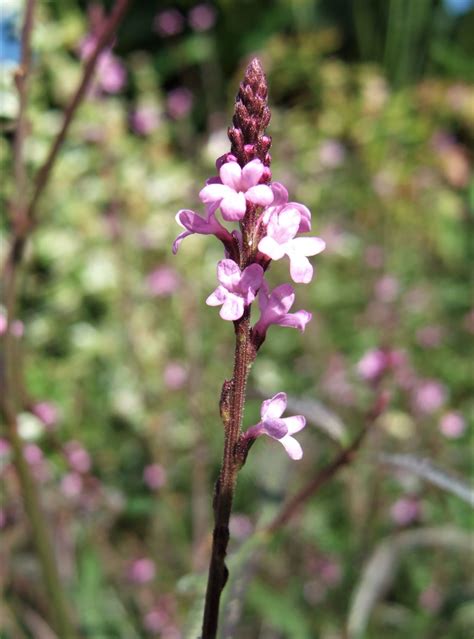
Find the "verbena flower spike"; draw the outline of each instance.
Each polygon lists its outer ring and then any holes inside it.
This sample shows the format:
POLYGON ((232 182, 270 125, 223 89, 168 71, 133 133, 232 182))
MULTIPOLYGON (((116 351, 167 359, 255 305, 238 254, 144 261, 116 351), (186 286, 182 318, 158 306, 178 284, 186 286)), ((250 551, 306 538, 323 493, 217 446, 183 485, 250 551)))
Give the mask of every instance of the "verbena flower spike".
POLYGON ((303 332, 312 315, 305 309, 290 313, 295 299, 295 291, 290 284, 284 283, 271 290, 264 278, 272 261, 288 256, 291 277, 295 283, 309 283, 313 276, 313 268, 308 259, 324 250, 326 243, 319 237, 296 237, 311 230, 311 212, 302 204, 289 201, 287 189, 280 183, 271 181, 271 138, 264 132, 271 118, 267 102, 267 82, 259 61, 255 58, 248 66, 236 100, 232 126, 228 131, 232 150, 215 161, 219 176, 210 178, 198 194, 205 207, 205 216, 187 209, 180 210, 176 217, 178 223, 183 229, 173 244, 173 253, 177 252, 183 239, 193 234, 213 235, 224 244, 224 256, 217 266, 218 287, 207 297, 206 304, 219 307, 221 319, 233 322, 236 337, 233 376, 222 385, 220 411, 224 427, 224 449, 221 470, 216 485, 214 504, 215 524, 203 622, 202 639, 216 638, 220 599, 228 574, 225 559, 229 535, 229 521, 237 476, 252 445, 259 436, 265 435, 280 442, 291 459, 300 460, 304 451, 293 435, 305 427, 304 416, 282 417, 287 405, 286 393, 280 392, 262 404, 260 422, 242 433, 242 427, 247 379, 252 365, 271 325, 295 328, 303 332), (257 296, 260 316, 252 328, 251 323, 252 306, 257 296))

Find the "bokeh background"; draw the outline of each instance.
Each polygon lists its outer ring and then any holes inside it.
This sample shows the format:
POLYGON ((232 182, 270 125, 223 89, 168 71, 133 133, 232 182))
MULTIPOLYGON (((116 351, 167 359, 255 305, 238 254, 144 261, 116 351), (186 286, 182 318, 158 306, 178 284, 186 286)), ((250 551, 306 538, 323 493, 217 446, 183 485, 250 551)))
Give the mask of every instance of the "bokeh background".
MULTIPOLYGON (((249 59, 257 54, 269 76, 273 177, 313 211, 313 230, 327 241, 328 249, 314 260, 318 277, 297 289, 297 306, 315 315, 304 335, 273 326, 251 373, 245 426, 258 422, 260 400, 284 389, 310 420, 300 437, 305 452, 302 462, 290 462, 276 441, 257 441, 240 476, 232 525, 225 636, 266 639, 419 638, 470 639, 474 626, 472 559, 466 540, 472 527, 472 508, 459 496, 471 473, 473 300, 471 295, 474 107, 474 6, 469 0, 292 0, 270 1, 222 0, 215 2, 135 2, 121 28, 114 47, 102 59, 93 89, 80 109, 40 207, 39 224, 30 243, 15 331, 26 379, 20 425, 26 457, 41 491, 64 582, 83 636, 95 639, 181 638, 198 636, 210 541, 212 489, 218 472, 223 438, 218 412, 219 391, 232 366, 233 329, 203 302, 214 287, 221 246, 210 237, 192 236, 173 258, 170 245, 179 231, 174 218, 180 208, 200 209, 198 194, 217 157, 230 148, 226 136, 238 84, 249 59), (282 504, 362 429, 381 372, 391 399, 354 462, 314 496, 301 513, 253 553, 252 535, 281 508, 282 504), (427 458, 439 468, 445 487, 433 485, 416 464, 412 471, 381 462, 381 453, 427 458)), ((35 28, 27 156, 31 176, 40 165, 61 122, 63 110, 79 79, 89 37, 101 19, 102 6, 73 0, 40 2, 35 28)), ((47 607, 7 440, 0 438, 1 503, 0 638, 5 639, 51 639, 47 607)), ((0 27, 2 79, 0 88, 2 211, 12 193, 11 162, 17 103, 12 74, 18 63, 21 2, 3 2, 0 27)), ((270 277, 274 285, 288 280, 287 264, 273 264, 270 277)), ((8 245, 7 215, 1 215, 2 256, 8 245)), ((0 306, 0 330, 5 331, 5 313, 0 306)))

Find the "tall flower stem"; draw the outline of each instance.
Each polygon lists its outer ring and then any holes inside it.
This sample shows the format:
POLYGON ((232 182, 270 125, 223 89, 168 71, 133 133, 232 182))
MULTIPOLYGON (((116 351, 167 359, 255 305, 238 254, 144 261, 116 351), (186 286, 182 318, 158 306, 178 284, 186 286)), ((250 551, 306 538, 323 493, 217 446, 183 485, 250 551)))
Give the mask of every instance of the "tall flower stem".
POLYGON ((227 581, 228 571, 225 562, 229 537, 229 523, 238 471, 244 460, 239 457, 237 448, 241 432, 247 381, 251 365, 255 357, 250 338, 250 310, 248 307, 241 319, 235 322, 236 338, 233 377, 231 381, 224 382, 221 400, 221 411, 225 428, 224 452, 220 474, 216 486, 214 498, 214 529, 203 622, 202 639, 212 639, 216 637, 221 594, 227 581))
MULTIPOLYGON (((202 639, 214 639, 217 633, 220 599, 228 577, 228 572, 225 562, 229 538, 229 523, 238 472, 244 463, 248 448, 240 446, 247 380, 257 350, 251 335, 250 321, 251 307, 247 305, 241 318, 235 321, 235 353, 232 379, 224 382, 221 395, 220 410, 225 432, 222 464, 214 495, 214 529, 203 620, 202 639)), ((264 134, 271 117, 267 102, 268 89, 266 79, 259 61, 253 58, 247 68, 236 99, 233 123, 228 132, 231 143, 231 152, 241 167, 254 158, 258 158, 268 168, 270 161, 269 150, 272 140, 264 134)), ((255 260, 256 246, 254 239, 256 206, 247 206, 246 214, 240 225, 243 241, 238 251, 241 271, 255 260)))

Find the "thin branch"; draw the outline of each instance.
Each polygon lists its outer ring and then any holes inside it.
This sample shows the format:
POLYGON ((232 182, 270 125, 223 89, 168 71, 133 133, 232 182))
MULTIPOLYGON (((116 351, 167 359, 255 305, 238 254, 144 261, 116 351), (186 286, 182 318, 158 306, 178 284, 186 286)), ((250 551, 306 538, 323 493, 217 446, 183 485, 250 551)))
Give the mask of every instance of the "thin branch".
POLYGON ((335 459, 322 469, 310 480, 287 502, 269 525, 265 527, 263 532, 273 533, 282 527, 299 512, 304 504, 327 482, 336 475, 340 469, 352 463, 356 456, 359 449, 372 425, 386 407, 388 399, 384 393, 380 393, 377 397, 373 407, 369 412, 366 418, 364 426, 358 435, 349 446, 343 449, 335 458, 335 459))
POLYGON ((131 0, 117 0, 115 5, 98 38, 96 46, 91 56, 86 62, 81 80, 65 111, 62 127, 57 136, 42 167, 38 171, 35 181, 35 188, 27 212, 28 219, 33 223, 35 219, 36 206, 40 197, 48 183, 56 160, 74 116, 88 89, 96 68, 99 57, 103 50, 112 43, 117 29, 129 6, 131 0))

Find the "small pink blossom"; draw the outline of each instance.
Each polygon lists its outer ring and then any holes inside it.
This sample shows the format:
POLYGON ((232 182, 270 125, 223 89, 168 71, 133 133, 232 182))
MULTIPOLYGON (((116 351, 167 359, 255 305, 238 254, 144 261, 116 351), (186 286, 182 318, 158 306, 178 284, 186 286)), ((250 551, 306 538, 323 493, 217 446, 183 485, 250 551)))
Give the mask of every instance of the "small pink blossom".
POLYGON ((163 377, 165 386, 171 390, 178 390, 182 388, 185 384, 188 378, 188 369, 179 362, 175 361, 171 361, 165 366, 164 373, 163 377))
POLYGON ((312 314, 304 310, 297 311, 296 313, 289 313, 295 299, 295 295, 293 287, 288 284, 284 284, 277 287, 270 292, 265 280, 259 290, 258 299, 260 310, 260 318, 253 328, 253 333, 263 340, 270 325, 275 324, 282 326, 295 328, 303 332, 307 324, 312 319, 312 314))
POLYGON ((421 508, 418 499, 411 497, 404 497, 397 500, 392 506, 390 510, 390 514, 393 521, 399 526, 406 526, 419 519, 421 512, 421 508))
POLYGON ((313 276, 313 268, 307 257, 316 255, 325 249, 325 241, 318 237, 303 237, 295 238, 301 223, 301 215, 299 211, 293 208, 285 208, 280 212, 271 216, 266 229, 267 235, 259 241, 258 249, 273 260, 278 260, 287 255, 290 261, 290 273, 293 281, 301 283, 309 283, 313 276))
POLYGON ((42 451, 36 444, 30 443, 25 445, 23 449, 23 455, 28 464, 35 466, 39 465, 43 462, 44 456, 42 451))
POLYGON ((79 473, 75 472, 69 472, 64 475, 61 480, 60 485, 60 489, 63 495, 67 498, 77 498, 82 494, 83 490, 83 478, 79 473))
POLYGON ((81 473, 87 473, 91 468, 92 464, 90 456, 86 449, 82 445, 80 442, 73 440, 65 444, 64 449, 67 460, 72 470, 81 473))
POLYGON ((455 439, 461 437, 465 431, 466 427, 466 423, 463 417, 459 412, 451 411, 444 414, 441 419, 439 426, 440 432, 446 437, 450 439, 455 439))
POLYGON ((303 233, 311 230, 311 213, 309 209, 301 203, 295 202, 288 202, 288 191, 281 183, 275 182, 270 185, 273 195, 273 200, 270 206, 267 207, 263 213, 261 222, 266 225, 274 215, 278 215, 289 210, 296 210, 300 215, 300 223, 298 229, 298 233, 303 233))
POLYGON ((323 142, 319 149, 319 158, 322 165, 328 168, 337 168, 343 163, 346 157, 346 149, 339 141, 330 139, 323 142))
POLYGON ((366 352, 357 365, 357 371, 362 378, 368 381, 373 381, 379 378, 385 372, 387 365, 387 360, 386 353, 380 349, 373 349, 366 352))
POLYGON ((290 458, 294 460, 302 459, 303 451, 298 441, 291 436, 304 428, 306 424, 306 420, 304 416, 300 415, 284 418, 281 417, 287 406, 287 394, 280 392, 270 399, 263 402, 261 408, 261 421, 256 425, 248 429, 244 434, 245 439, 254 439, 259 436, 264 434, 278 441, 282 444, 290 458))
POLYGON ((258 264, 252 264, 247 267, 241 272, 239 267, 233 260, 225 259, 218 262, 217 273, 218 280, 220 284, 211 295, 207 298, 206 303, 211 306, 217 306, 222 305, 220 315, 224 320, 234 321, 243 316, 245 306, 249 305, 254 301, 256 294, 262 283, 263 279, 263 268, 258 264))
POLYGON ((419 600, 420 606, 426 610, 431 613, 436 613, 440 608, 442 604, 443 600, 442 594, 440 590, 435 585, 430 585, 424 590, 420 593, 419 600))
MULTIPOLYGON (((19 338, 23 336, 24 332, 24 323, 20 320, 12 320, 10 327, 11 334, 15 337, 19 338)), ((7 319, 5 314, 0 310, 0 335, 5 334, 7 329, 7 319)))
MULTIPOLYGON (((113 94, 118 92, 125 86, 127 74, 125 68, 118 58, 109 49, 105 49, 99 56, 96 67, 96 81, 99 88, 104 92, 113 94)), ((79 48, 79 52, 81 59, 87 61, 91 56, 97 45, 97 40, 96 36, 90 34, 84 38, 79 48)))
POLYGON ((443 327, 436 325, 429 325, 421 328, 417 331, 416 336, 417 341, 422 347, 427 348, 435 348, 439 346, 442 342, 444 334, 444 331, 443 327))
POLYGON ((57 407, 53 403, 45 401, 34 403, 32 408, 32 412, 45 426, 50 428, 54 426, 57 422, 59 417, 57 407))
POLYGON ((166 100, 168 112, 171 118, 178 120, 182 119, 188 115, 191 110, 193 103, 193 95, 189 90, 183 87, 179 87, 169 92, 166 100))
POLYGON ((184 19, 181 13, 175 9, 168 9, 158 13, 154 19, 153 26, 154 30, 164 37, 176 35, 182 32, 184 25, 184 19))
POLYGON ((160 123, 160 114, 157 108, 153 105, 144 105, 136 108, 130 115, 130 124, 133 131, 139 135, 146 136, 150 134, 157 129, 160 123))
POLYGON ((372 245, 368 246, 365 252, 365 261, 368 266, 373 269, 378 269, 382 267, 384 262, 384 249, 380 246, 372 245))
POLYGON ((156 490, 164 486, 166 482, 166 472, 163 466, 156 463, 145 466, 143 473, 143 479, 148 488, 152 490, 156 490))
POLYGON ((209 4, 203 3, 197 5, 191 9, 188 15, 189 24, 193 30, 200 32, 208 30, 214 26, 216 19, 216 13, 214 8, 209 4))
POLYGON ((214 235, 224 243, 224 245, 233 243, 233 237, 225 227, 216 219, 215 214, 217 208, 217 204, 207 205, 207 217, 203 218, 198 214, 191 210, 185 209, 179 211, 176 216, 176 221, 185 231, 179 234, 174 241, 172 249, 174 255, 176 254, 183 239, 193 234, 214 235))
POLYGON ((415 408, 421 413, 430 414, 434 413, 442 407, 446 401, 447 395, 446 390, 443 384, 437 380, 429 379, 421 381, 412 394, 415 408))
POLYGON ((254 530, 254 526, 251 520, 247 515, 235 513, 231 515, 229 523, 230 536, 241 541, 249 537, 254 530))
POLYGON ((269 185, 259 183, 264 174, 265 168, 261 161, 257 159, 246 164, 242 169, 237 162, 226 162, 220 167, 219 178, 214 178, 201 190, 199 197, 205 203, 220 206, 223 218, 228 221, 240 221, 246 214, 247 202, 261 206, 266 206, 272 203, 274 195, 269 185))
POLYGON ((152 271, 146 278, 146 284, 148 291, 151 295, 159 297, 162 296, 168 296, 175 292, 179 288, 181 281, 177 271, 171 267, 167 266, 160 266, 152 271))
POLYGON ((375 297, 380 301, 385 303, 389 303, 394 301, 397 297, 400 289, 400 285, 398 279, 391 275, 384 275, 376 282, 375 287, 375 297))
POLYGON ((148 558, 141 558, 134 561, 129 567, 127 575, 131 582, 138 584, 144 584, 148 583, 154 579, 156 571, 154 562, 148 558))

